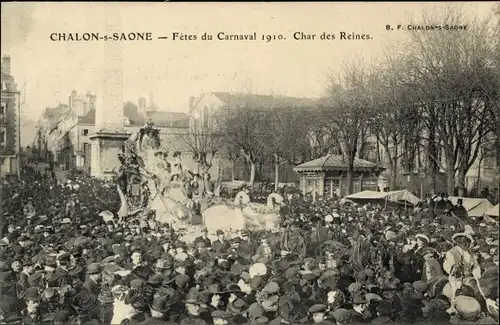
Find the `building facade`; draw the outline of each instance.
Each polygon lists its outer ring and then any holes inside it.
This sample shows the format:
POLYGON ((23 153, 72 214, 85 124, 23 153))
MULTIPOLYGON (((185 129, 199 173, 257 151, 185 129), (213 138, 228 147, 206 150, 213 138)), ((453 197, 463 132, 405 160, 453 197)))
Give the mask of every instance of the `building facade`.
MULTIPOLYGON (((307 162, 296 167, 295 170, 300 176, 300 189, 304 195, 311 194, 314 198, 323 196, 328 197, 336 196, 341 197, 348 195, 347 190, 347 163, 342 155, 328 155, 323 157, 307 162)), ((374 163, 355 157, 352 175, 352 193, 355 193, 366 190, 377 191, 379 188, 379 176, 385 169, 374 163)))
MULTIPOLYGON (((48 148, 53 154, 54 161, 62 170, 69 170, 73 169, 90 172, 92 158, 91 143, 89 136, 96 132, 96 121, 95 96, 87 92, 86 96, 80 96, 74 90, 68 100, 69 113, 60 118, 49 131, 48 140, 48 148)), ((160 131, 162 145, 172 153, 176 151, 182 151, 189 165, 189 151, 179 143, 178 134, 185 134, 188 129, 188 123, 187 114, 160 111, 155 109, 151 110, 147 107, 146 99, 140 97, 137 105, 131 102, 125 103, 123 108, 124 118, 124 128, 126 132, 132 134, 138 131, 150 118, 160 131)))
POLYGON ((17 172, 18 164, 19 141, 20 137, 19 131, 19 106, 20 94, 17 88, 14 77, 11 74, 11 58, 8 56, 3 56, 1 64, 1 95, 0 118, 0 177, 5 175, 17 172))

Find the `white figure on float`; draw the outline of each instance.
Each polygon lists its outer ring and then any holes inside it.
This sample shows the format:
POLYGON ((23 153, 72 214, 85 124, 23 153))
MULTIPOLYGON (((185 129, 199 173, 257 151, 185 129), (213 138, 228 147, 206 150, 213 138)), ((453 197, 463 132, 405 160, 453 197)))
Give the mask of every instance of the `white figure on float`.
POLYGON ((183 170, 181 152, 177 151, 173 153, 173 160, 170 162, 172 170, 171 172, 172 178, 174 175, 178 175, 178 178, 181 179, 183 175, 183 170))
POLYGON ((278 193, 274 192, 268 196, 267 203, 267 208, 270 209, 274 209, 276 205, 277 206, 280 206, 284 204, 284 200, 283 196, 278 193))
POLYGON ((243 185, 242 189, 236 194, 234 202, 235 205, 242 208, 246 207, 250 202, 249 192, 250 192, 247 186, 245 185, 243 185))

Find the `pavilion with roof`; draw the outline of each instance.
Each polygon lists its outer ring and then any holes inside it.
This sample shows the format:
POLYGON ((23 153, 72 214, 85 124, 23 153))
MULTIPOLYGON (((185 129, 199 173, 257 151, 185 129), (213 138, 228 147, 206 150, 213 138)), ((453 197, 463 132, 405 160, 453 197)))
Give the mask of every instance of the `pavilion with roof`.
MULTIPOLYGON (((304 163, 295 167, 294 171, 298 173, 300 182, 300 189, 304 195, 311 193, 314 199, 318 196, 322 196, 333 197, 335 194, 342 197, 347 195, 347 162, 342 155, 326 155, 326 156, 304 163)), ((363 159, 355 158, 352 178, 353 182, 352 189, 353 193, 359 192, 365 190, 370 190, 377 191, 379 176, 385 169, 377 164, 363 159)))

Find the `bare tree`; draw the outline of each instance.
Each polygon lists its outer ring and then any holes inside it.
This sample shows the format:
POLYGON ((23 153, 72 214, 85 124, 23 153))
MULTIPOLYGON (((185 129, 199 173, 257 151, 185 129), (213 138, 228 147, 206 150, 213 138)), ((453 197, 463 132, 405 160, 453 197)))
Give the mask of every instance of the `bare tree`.
POLYGON ((241 154, 241 150, 232 143, 228 141, 225 141, 224 148, 220 151, 223 151, 231 163, 232 164, 231 173, 231 180, 235 181, 236 177, 236 167, 237 163, 241 160, 242 156, 241 154))
POLYGON ((381 144, 387 154, 386 162, 390 173, 390 189, 395 190, 401 160, 405 155, 404 144, 407 148, 410 144, 412 139, 411 135, 417 133, 419 120, 419 115, 409 102, 407 94, 408 88, 407 81, 407 77, 401 69, 401 64, 397 57, 386 56, 382 66, 370 74, 370 87, 368 88, 370 96, 372 113, 370 115, 370 121, 369 126, 372 132, 377 137, 377 142, 381 144))
POLYGON ((488 56, 491 51, 490 34, 487 22, 474 20, 464 16, 460 11, 449 9, 441 16, 424 13, 424 21, 419 24, 436 25, 439 20, 439 25, 468 25, 468 31, 452 32, 444 30, 431 33, 427 31, 415 31, 410 34, 412 40, 404 46, 408 49, 408 61, 411 67, 410 74, 415 77, 414 88, 415 102, 419 103, 423 114, 427 131, 423 135, 434 163, 441 166, 447 173, 447 191, 451 194, 455 189, 455 178, 458 173, 459 190, 463 193, 465 182, 465 175, 476 159, 487 129, 485 125, 486 118, 485 97, 481 92, 484 83, 490 83, 488 76, 490 72, 488 56), (444 152, 444 165, 436 155, 437 151, 444 152))
POLYGON ((256 165, 261 155, 265 152, 265 148, 266 118, 261 109, 259 103, 249 100, 239 107, 230 106, 224 107, 224 115, 226 116, 225 127, 228 143, 235 148, 238 148, 245 159, 251 165, 250 180, 250 184, 254 185, 256 173, 256 165))
POLYGON ((369 111, 368 109, 369 101, 366 95, 367 72, 359 62, 345 62, 342 70, 340 74, 331 76, 327 87, 328 95, 328 101, 324 107, 324 118, 328 120, 331 126, 335 131, 341 145, 347 168, 347 194, 352 193, 354 162, 357 152, 362 131, 367 125, 369 111))
POLYGON ((309 132, 309 127, 307 120, 306 112, 296 107, 282 107, 269 110, 266 114, 266 130, 265 134, 266 150, 275 167, 275 190, 277 190, 279 185, 279 170, 281 166, 287 163, 294 163, 300 161, 308 145, 307 140, 307 136, 309 132))
POLYGON ((201 116, 190 116, 189 127, 188 132, 179 134, 176 135, 179 140, 189 148, 193 155, 193 159, 198 165, 199 171, 204 172, 208 172, 212 165, 212 161, 213 159, 224 143, 225 136, 224 121, 222 118, 221 112, 217 112, 210 114, 205 114, 201 116))

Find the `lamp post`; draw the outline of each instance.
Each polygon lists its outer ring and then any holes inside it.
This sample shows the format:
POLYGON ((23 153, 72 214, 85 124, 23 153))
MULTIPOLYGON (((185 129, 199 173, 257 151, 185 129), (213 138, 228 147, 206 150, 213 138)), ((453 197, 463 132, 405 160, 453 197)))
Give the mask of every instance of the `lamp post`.
POLYGON ((17 175, 19 180, 21 177, 21 163, 20 161, 21 157, 20 153, 21 145, 21 126, 20 101, 20 94, 22 94, 18 91, 7 91, 3 89, 2 90, 2 94, 7 94, 9 98, 11 95, 16 96, 17 94, 17 117, 18 115, 17 124, 17 175))

